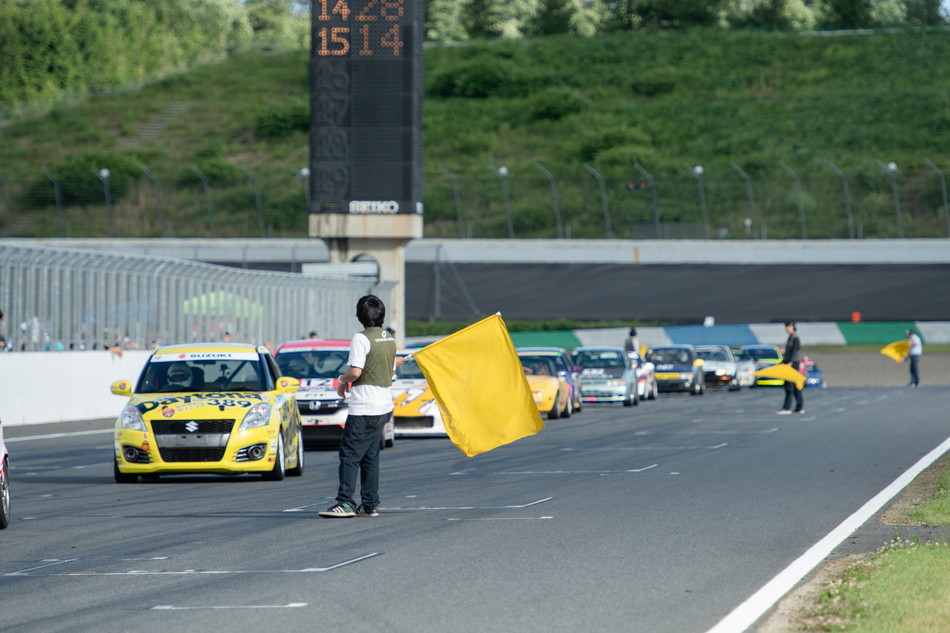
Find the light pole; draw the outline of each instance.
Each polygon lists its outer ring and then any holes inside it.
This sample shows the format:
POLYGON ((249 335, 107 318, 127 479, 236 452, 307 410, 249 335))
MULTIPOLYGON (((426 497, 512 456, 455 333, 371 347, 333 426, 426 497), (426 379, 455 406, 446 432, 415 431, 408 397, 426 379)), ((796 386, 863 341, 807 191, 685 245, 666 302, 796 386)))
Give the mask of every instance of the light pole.
POLYGON ((438 168, 442 174, 446 176, 450 181, 452 185, 453 195, 453 199, 456 211, 459 238, 463 238, 465 231, 464 221, 461 203, 460 188, 456 176, 446 167, 442 164, 438 164, 438 168))
POLYGON ((104 168, 97 170, 94 167, 92 170, 102 182, 103 186, 104 196, 109 219, 110 237, 116 237, 116 230, 115 220, 111 196, 111 190, 109 185, 110 181, 110 169, 104 168))
POLYGON ((801 230, 801 236, 803 240, 807 240, 807 231, 804 210, 804 201, 800 178, 797 173, 788 166, 784 161, 780 161, 780 166, 794 179, 801 230))
POLYGON ((746 187, 748 203, 750 214, 752 234, 763 239, 767 236, 767 233, 764 221, 763 223, 761 236, 756 235, 758 226, 757 224, 751 179, 747 173, 738 166, 735 162, 731 162, 730 166, 743 180, 746 187))
POLYGON ((897 180, 898 165, 892 161, 885 165, 881 161, 877 161, 878 163, 889 177, 891 185, 898 231, 898 237, 905 238, 897 180))
POLYGON ((510 204, 508 185, 508 176, 509 172, 507 166, 501 166, 496 169, 492 164, 487 166, 496 176, 500 180, 502 191, 504 209, 505 209, 508 234, 509 240, 515 237, 514 232, 513 219, 510 204))
POLYGON ((855 233, 852 213, 851 200, 847 176, 830 160, 826 160, 826 164, 838 175, 842 183, 849 234, 849 239, 855 239, 855 233))
POLYGON ((536 163, 537 168, 549 181, 551 189, 553 209, 555 218, 556 232, 558 239, 564 239, 564 234, 561 217, 558 192, 557 183, 553 175, 540 163, 536 163))
POLYGON ((948 193, 946 179, 942 171, 927 157, 923 162, 934 171, 938 176, 940 182, 942 198, 944 219, 947 227, 948 236, 950 236, 950 204, 948 204, 948 193))
POLYGON ((647 179, 651 194, 651 203, 655 233, 656 238, 660 239, 661 235, 659 211, 658 206, 658 201, 655 183, 652 176, 643 166, 638 163, 635 163, 635 167, 642 176, 647 179))
POLYGON ((309 167, 303 167, 298 169, 293 170, 303 184, 304 188, 306 209, 308 214, 310 213, 311 202, 310 183, 310 171, 309 167))
POLYGON ((697 165, 692 167, 683 162, 683 167, 693 176, 697 184, 700 205, 706 238, 710 239, 710 229, 703 180, 704 170, 703 165, 697 165))
POLYGON ((610 217, 606 191, 605 182, 602 176, 595 168, 585 162, 584 167, 598 182, 601 200, 602 211, 605 224, 605 229, 608 239, 613 239, 612 227, 610 217))

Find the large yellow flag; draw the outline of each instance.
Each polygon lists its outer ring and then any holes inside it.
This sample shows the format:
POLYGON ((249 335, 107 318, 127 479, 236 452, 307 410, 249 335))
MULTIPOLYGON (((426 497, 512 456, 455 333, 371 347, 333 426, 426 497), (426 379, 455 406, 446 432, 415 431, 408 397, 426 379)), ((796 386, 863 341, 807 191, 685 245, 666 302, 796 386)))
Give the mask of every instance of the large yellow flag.
POLYGON ((794 382, 799 389, 803 389, 806 379, 804 375, 789 365, 784 363, 779 363, 756 371, 754 375, 758 376, 779 379, 794 382))
POLYGON ((466 455, 473 456, 540 431, 544 426, 521 364, 503 320, 496 314, 435 342, 412 354, 421 369, 438 404, 446 431, 453 443, 466 455))
POLYGON ((909 352, 909 341, 905 340, 901 340, 890 343, 880 350, 880 353, 890 358, 899 363, 902 362, 909 352))

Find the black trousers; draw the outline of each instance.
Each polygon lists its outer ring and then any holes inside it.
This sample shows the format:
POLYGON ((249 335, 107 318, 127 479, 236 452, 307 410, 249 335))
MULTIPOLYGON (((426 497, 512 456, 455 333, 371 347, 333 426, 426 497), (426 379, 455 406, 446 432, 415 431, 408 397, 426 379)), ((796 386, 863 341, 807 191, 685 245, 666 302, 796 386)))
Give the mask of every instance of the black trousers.
POLYGON ((792 402, 794 397, 795 403, 795 411, 803 410, 803 397, 802 390, 798 388, 794 382, 789 381, 785 381, 784 387, 785 389, 785 396, 783 409, 788 410, 792 410, 792 402))

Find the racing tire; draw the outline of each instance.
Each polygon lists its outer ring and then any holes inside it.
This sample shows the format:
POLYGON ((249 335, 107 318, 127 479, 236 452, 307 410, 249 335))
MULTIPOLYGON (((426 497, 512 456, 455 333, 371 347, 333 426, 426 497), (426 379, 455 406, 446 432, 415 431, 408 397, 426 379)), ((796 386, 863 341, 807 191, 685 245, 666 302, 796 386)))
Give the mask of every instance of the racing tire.
POLYGON ((8 463, 4 463, 2 469, 0 469, 0 529, 4 529, 9 525, 10 517, 10 486, 8 476, 8 463))
POLYGON ((561 414, 561 409, 560 405, 561 399, 561 395, 558 391, 551 409, 547 413, 548 419, 558 419, 561 414))
POLYGON ((138 475, 123 473, 119 470, 117 459, 114 458, 114 479, 117 484, 132 484, 138 482, 138 475))
POLYGON ((648 397, 649 400, 656 400, 658 396, 658 388, 655 379, 652 383, 651 391, 648 397))
POLYGON ((269 472, 262 474, 262 478, 269 481, 282 481, 286 474, 285 451, 283 439, 283 435, 279 433, 278 438, 277 454, 273 469, 269 472))
POLYGON ((630 398, 624 400, 622 403, 624 407, 628 407, 632 406, 637 403, 636 402, 635 400, 636 396, 635 391, 631 396, 630 398))
POLYGON ((561 415, 562 418, 570 418, 572 414, 573 410, 573 404, 568 394, 566 401, 565 407, 561 415))
POLYGON ((298 430, 297 435, 297 462, 295 467, 287 470, 286 475, 291 476, 298 477, 303 475, 304 469, 304 452, 305 452, 302 435, 301 431, 298 430))

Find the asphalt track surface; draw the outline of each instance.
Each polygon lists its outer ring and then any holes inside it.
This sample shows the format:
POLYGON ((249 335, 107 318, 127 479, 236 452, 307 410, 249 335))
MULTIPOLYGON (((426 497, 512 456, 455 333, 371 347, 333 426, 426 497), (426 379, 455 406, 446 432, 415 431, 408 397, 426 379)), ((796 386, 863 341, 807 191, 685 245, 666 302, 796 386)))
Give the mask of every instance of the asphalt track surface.
MULTIPOLYGON (((10 632, 133 631, 140 633, 339 629, 358 632, 695 632, 745 630, 769 605, 761 604, 730 623, 729 616, 863 509, 870 516, 895 492, 893 484, 947 440, 950 388, 839 388, 806 391, 805 416, 775 416, 783 392, 774 388, 689 396, 668 393, 636 407, 590 406, 568 419, 549 421, 541 433, 469 459, 444 439, 400 440, 383 454, 381 517, 374 519, 319 519, 315 513, 330 504, 337 483, 334 451, 308 451, 304 477, 269 483, 254 477, 171 477, 127 486, 112 483, 109 422, 6 428, 12 459, 13 522, 0 533, 0 629, 10 632)), ((894 534, 879 530, 872 517, 823 550, 829 558, 858 545, 873 550, 894 534)))
POLYGON ((718 323, 749 323, 793 320, 806 321, 850 321, 854 312, 860 312, 864 321, 944 320, 950 311, 950 293, 941 292, 950 273, 950 266, 905 264, 873 265, 818 264, 782 265, 736 265, 534 264, 450 264, 412 263, 406 264, 406 307, 408 319, 470 320, 499 311, 506 320, 536 320, 539 314, 551 319, 598 320, 628 320, 633 322, 702 323, 705 316, 714 316, 718 323))

